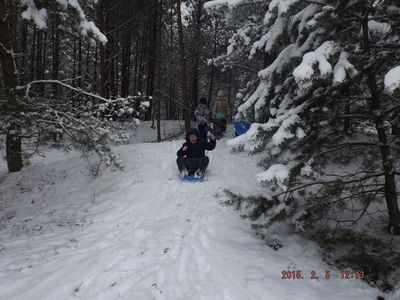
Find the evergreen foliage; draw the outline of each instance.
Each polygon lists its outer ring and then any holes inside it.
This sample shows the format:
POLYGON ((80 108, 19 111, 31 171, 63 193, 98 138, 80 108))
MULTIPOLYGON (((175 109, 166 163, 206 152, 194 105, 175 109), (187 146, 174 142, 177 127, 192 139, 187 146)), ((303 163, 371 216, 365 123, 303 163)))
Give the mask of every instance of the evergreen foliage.
MULTIPOLYGON (((400 223, 395 178, 399 160, 393 154, 398 152, 399 140, 391 125, 397 122, 395 115, 398 111, 398 88, 387 88, 387 76, 400 62, 400 34, 399 21, 396 15, 400 10, 399 4, 395 1, 302 1, 296 0, 268 1, 257 11, 244 9, 253 5, 252 1, 220 1, 207 4, 210 10, 222 9, 234 19, 239 14, 247 11, 249 21, 243 21, 229 41, 227 55, 222 58, 227 65, 238 57, 251 60, 260 55, 265 57, 265 66, 258 72, 259 85, 252 94, 239 95, 242 103, 237 110, 236 120, 245 119, 253 123, 248 133, 227 142, 233 151, 262 152, 268 157, 264 161, 265 172, 257 176, 258 180, 268 188, 270 194, 284 203, 289 199, 296 203, 293 213, 285 215, 296 229, 303 229, 317 222, 322 226, 353 225, 368 215, 371 203, 381 207, 385 200, 389 216, 388 232, 399 234, 400 223)), ((238 20, 247 20, 241 16, 238 20)))

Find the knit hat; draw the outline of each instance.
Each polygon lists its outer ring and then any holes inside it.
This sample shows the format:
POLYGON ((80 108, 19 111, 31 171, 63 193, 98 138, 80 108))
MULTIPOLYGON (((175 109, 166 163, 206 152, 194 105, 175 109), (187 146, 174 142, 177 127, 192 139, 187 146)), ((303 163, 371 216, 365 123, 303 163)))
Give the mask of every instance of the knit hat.
POLYGON ((224 94, 222 90, 219 90, 217 96, 220 97, 224 97, 224 94))
POLYGON ((223 113, 219 112, 217 113, 216 114, 216 119, 219 120, 224 120, 225 119, 225 115, 223 113))
POLYGON ((186 140, 189 140, 189 136, 192 135, 196 135, 199 140, 200 134, 198 130, 199 129, 193 128, 192 128, 187 132, 186 136, 186 140))

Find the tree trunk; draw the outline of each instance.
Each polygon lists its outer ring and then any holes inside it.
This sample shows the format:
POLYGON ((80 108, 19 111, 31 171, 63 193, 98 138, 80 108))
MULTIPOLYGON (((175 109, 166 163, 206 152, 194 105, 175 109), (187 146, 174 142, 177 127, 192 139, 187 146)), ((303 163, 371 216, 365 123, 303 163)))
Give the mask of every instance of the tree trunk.
MULTIPOLYGON (((384 119, 380 96, 378 92, 375 70, 375 64, 372 59, 371 65, 366 70, 368 79, 367 81, 371 96, 370 99, 370 109, 371 113, 375 118, 375 125, 378 136, 383 167, 385 184, 384 183, 385 191, 385 198, 389 216, 388 231, 395 235, 400 235, 400 213, 397 200, 396 184, 395 177, 395 172, 393 160, 391 153, 391 148, 388 142, 384 124, 384 119)), ((366 13, 362 23, 364 46, 364 50, 371 57, 369 40, 368 17, 368 13, 366 13)))
POLYGON ((91 46, 90 41, 87 41, 86 56, 86 64, 85 75, 90 78, 90 69, 91 63, 90 65, 91 46))
POLYGON ((178 29, 179 47, 181 66, 181 83, 182 95, 184 106, 184 114, 185 128, 187 132, 190 128, 190 112, 191 110, 188 97, 187 79, 186 62, 185 44, 184 41, 182 21, 181 10, 181 1, 177 0, 176 5, 177 3, 177 13, 178 29))
POLYGON ((83 73, 82 66, 83 59, 82 52, 82 40, 81 35, 79 35, 78 42, 78 77, 78 87, 82 88, 82 77, 83 73))
MULTIPOLYGON (((138 92, 140 92, 142 94, 144 90, 143 86, 144 78, 144 71, 146 55, 145 51, 146 47, 146 38, 144 35, 142 38, 141 47, 139 53, 140 53, 139 60, 138 82, 138 92)), ((146 89, 147 91, 147 86, 146 89)))
MULTIPOLYGON (((52 44, 52 57, 53 55, 52 62, 52 79, 54 80, 58 80, 59 78, 59 69, 60 63, 59 65, 60 57, 59 53, 60 51, 60 37, 59 20, 59 16, 57 13, 53 19, 52 30, 53 39, 52 44)), ((54 97, 58 97, 60 92, 59 85, 54 83, 53 87, 53 91, 54 97)))
POLYGON ((30 61, 30 81, 34 81, 35 79, 35 60, 36 54, 35 56, 36 50, 36 36, 37 30, 35 26, 33 29, 32 45, 30 61))
POLYGON ((97 44, 96 43, 95 52, 94 54, 95 56, 93 70, 94 68, 94 82, 93 91, 97 91, 98 81, 97 75, 98 63, 98 52, 99 52, 97 44))
MULTIPOLYGON (((231 113, 230 115, 226 116, 228 122, 231 122, 232 120, 233 113, 232 112, 232 93, 231 95, 232 87, 232 83, 233 79, 232 72, 232 68, 230 68, 229 73, 229 85, 228 96, 227 103, 228 101, 229 110, 231 113)), ((266 120, 265 121, 266 123, 266 120)))
MULTIPOLYGON (((135 50, 134 50, 135 55, 134 74, 134 88, 133 86, 134 93, 136 96, 138 89, 138 83, 137 85, 138 79, 138 66, 139 48, 139 38, 136 38, 135 45, 135 50)), ((152 95, 152 92, 151 90, 151 93, 147 94, 149 95, 152 95)))
MULTIPOLYGON (((211 63, 210 78, 209 90, 208 99, 208 108, 210 109, 211 102, 212 98, 212 94, 214 82, 214 78, 215 68, 213 63, 211 63)), ((218 26, 218 22, 215 18, 214 42, 213 57, 216 57, 217 49, 217 40, 218 26)))
MULTIPOLYGON (((111 55, 111 51, 110 47, 113 42, 110 35, 108 38, 108 42, 106 45, 100 44, 100 93, 102 97, 109 98, 110 96, 111 85, 110 83, 111 77, 110 79, 111 55)), ((109 32, 110 30, 109 22, 110 6, 111 5, 110 1, 100 0, 97 7, 97 13, 99 28, 101 32, 109 32)))
MULTIPOLYGON (((175 65, 174 60, 174 13, 172 9, 171 9, 169 14, 170 20, 170 30, 169 35, 170 35, 169 56, 169 62, 168 66, 171 73, 172 73, 173 67, 175 65)), ((170 110, 169 115, 173 118, 171 119, 179 120, 179 114, 175 114, 175 104, 173 100, 171 100, 175 98, 175 84, 174 79, 170 73, 169 80, 169 92, 170 110)))
MULTIPOLYGON (((15 88, 18 82, 17 80, 16 69, 11 43, 11 33, 9 25, 9 21, 6 14, 10 8, 7 9, 5 0, 0 0, 0 59, 2 71, 2 75, 4 86, 11 91, 15 88)), ((21 146, 22 142, 20 135, 19 136, 20 128, 15 124, 11 124, 8 128, 8 132, 6 136, 6 155, 9 172, 16 172, 22 169, 23 165, 21 146)), ((16 102, 12 92, 11 92, 8 100, 10 103, 10 107, 16 107, 16 102)), ((11 11, 9 16, 11 16, 11 11)))
MULTIPOLYGON (((22 31, 22 38, 21 53, 27 53, 28 33, 28 28, 27 21, 25 20, 21 22, 23 22, 22 31)), ((23 75, 19 77, 19 84, 22 85, 25 83, 27 70, 28 70, 27 63, 27 56, 25 55, 24 54, 21 60, 19 71, 20 69, 23 75)))
MULTIPOLYGON (((122 34, 122 39, 123 43, 122 48, 121 74, 121 97, 125 97, 129 95, 130 83, 130 79, 129 75, 130 71, 131 41, 131 30, 130 26, 126 26, 122 34)), ((122 20, 127 23, 131 17, 131 12, 130 8, 126 8, 129 10, 122 14, 126 17, 122 20)))
MULTIPOLYGON (((38 30, 37 32, 36 55, 36 80, 40 80, 44 79, 44 72, 45 46, 45 32, 42 30, 38 30)), ((38 93, 43 96, 44 94, 44 86, 42 83, 38 88, 38 93)))
MULTIPOLYGON (((201 41, 201 20, 203 4, 203 0, 198 0, 195 28, 195 33, 193 38, 194 44, 193 50, 194 52, 194 58, 192 74, 192 78, 191 99, 193 102, 193 106, 196 107, 198 103, 197 102, 199 97, 198 93, 199 87, 199 73, 201 41)), ((191 112, 194 119, 194 113, 192 110, 191 112)))
POLYGON ((156 100, 156 105, 157 131, 157 141, 161 143, 161 90, 160 92, 161 86, 161 30, 162 32, 161 20, 162 16, 161 15, 162 0, 156 0, 155 6, 156 34, 154 47, 155 45, 154 70, 154 83, 155 85, 154 96, 156 100))
POLYGON ((73 58, 72 75, 72 86, 75 87, 76 73, 76 53, 77 49, 75 48, 77 48, 76 43, 76 39, 74 39, 73 48, 73 58))

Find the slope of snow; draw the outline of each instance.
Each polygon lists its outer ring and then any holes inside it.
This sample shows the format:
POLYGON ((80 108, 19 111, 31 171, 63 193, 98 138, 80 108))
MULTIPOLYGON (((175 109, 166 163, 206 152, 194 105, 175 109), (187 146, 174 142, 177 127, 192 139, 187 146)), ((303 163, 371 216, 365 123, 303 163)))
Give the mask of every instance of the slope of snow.
POLYGON ((127 168, 122 173, 111 169, 103 170, 98 178, 90 178, 87 168, 96 162, 82 163, 78 153, 64 153, 54 150, 46 152, 47 158, 37 158, 20 173, 6 174, 4 161, 0 166, 0 299, 15 300, 91 299, 184 300, 257 300, 322 299, 328 300, 347 299, 375 299, 380 292, 355 279, 341 280, 339 271, 329 267, 320 260, 314 244, 295 236, 289 236, 284 239, 284 247, 275 252, 253 234, 248 220, 243 220, 232 208, 223 206, 220 202, 227 199, 223 191, 226 188, 245 194, 262 192, 253 177, 261 171, 253 158, 243 154, 230 154, 224 140, 220 141, 214 151, 209 152, 210 166, 204 183, 188 183, 180 181, 175 163, 176 151, 182 144, 180 140, 161 143, 140 143, 117 148, 127 168), (302 270, 303 279, 282 280, 282 271, 302 270), (332 270, 333 278, 324 280, 322 274, 327 269, 332 270), (309 279, 313 269, 320 275, 318 280, 309 279))

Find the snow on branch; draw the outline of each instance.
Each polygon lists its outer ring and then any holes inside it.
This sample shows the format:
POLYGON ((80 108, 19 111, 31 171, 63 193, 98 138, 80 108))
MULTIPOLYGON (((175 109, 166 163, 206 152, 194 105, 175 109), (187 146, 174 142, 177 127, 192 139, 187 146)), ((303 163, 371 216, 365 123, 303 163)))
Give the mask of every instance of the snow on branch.
MULTIPOLYGON (((70 8, 75 11, 78 15, 78 21, 80 28, 80 33, 85 36, 91 34, 100 42, 104 44, 108 42, 107 38, 92 21, 87 21, 85 14, 78 1, 79 0, 58 0, 56 1, 64 10, 68 10, 70 8)), ((37 27, 39 29, 43 30, 47 28, 48 13, 46 8, 42 8, 38 10, 34 0, 20 0, 22 5, 27 8, 21 14, 24 19, 33 21, 37 27)))
POLYGON ((400 88, 400 66, 398 66, 393 68, 385 75, 384 82, 385 89, 390 93, 393 93, 395 90, 400 88))
POLYGON ((76 10, 80 18, 81 23, 80 21, 81 33, 85 36, 86 36, 91 33, 102 43, 104 44, 108 42, 108 40, 106 36, 102 33, 100 31, 96 25, 91 21, 87 21, 86 17, 78 1, 76 0, 63 0, 64 2, 68 1, 68 6, 71 7, 76 10))
POLYGON ((272 0, 269 5, 269 11, 276 9, 278 10, 278 16, 284 15, 289 9, 290 7, 300 1, 301 0, 272 0))
POLYGON ((333 82, 334 84, 338 84, 344 82, 347 76, 352 77, 358 74, 358 73, 353 64, 351 64, 348 60, 349 54, 346 52, 341 52, 339 59, 337 63, 334 68, 334 75, 333 82))
POLYGON ((287 187, 286 183, 289 178, 289 174, 291 168, 285 165, 281 164, 275 164, 271 166, 265 171, 265 172, 257 174, 256 177, 257 181, 261 183, 273 183, 280 187, 283 191, 287 191, 287 187))
POLYGON ((368 23, 368 28, 371 35, 379 37, 379 36, 383 36, 389 33, 390 33, 391 29, 392 29, 390 24, 386 23, 378 22, 374 20, 369 20, 368 23))
POLYGON ((26 85, 22 86, 17 86, 16 89, 19 90, 25 90, 25 96, 30 99, 29 95, 32 85, 37 84, 57 84, 84 95, 92 97, 100 100, 104 102, 109 103, 115 102, 118 100, 113 100, 105 98, 99 95, 84 91, 84 90, 77 88, 58 80, 38 80, 30 82, 26 85))
MULTIPOLYGON (((203 7, 207 10, 210 11, 214 9, 216 9, 224 7, 229 9, 233 9, 237 6, 250 5, 258 5, 261 3, 265 3, 269 1, 267 0, 213 0, 205 3, 203 7)), ((292 1, 290 0, 282 0, 285 1, 292 1)), ((295 0, 298 1, 300 0, 295 0)))
POLYGON ((329 58, 335 50, 335 43, 332 41, 326 41, 319 47, 314 51, 304 54, 302 62, 299 66, 294 69, 293 74, 294 78, 301 88, 306 88, 310 86, 310 82, 312 78, 318 70, 319 78, 327 78, 332 72, 332 67, 328 60, 329 58), (317 69, 314 68, 317 67, 317 69))
POLYGON ((38 28, 42 30, 47 28, 47 18, 48 16, 46 8, 42 8, 38 10, 34 1, 35 0, 21 0, 21 4, 27 7, 25 11, 22 12, 22 18, 26 19, 27 21, 32 20, 38 28))
POLYGON ((310 104, 307 101, 293 108, 285 110, 275 118, 271 118, 265 123, 252 123, 250 129, 245 133, 235 138, 228 140, 226 143, 231 151, 243 150, 250 153, 258 150, 268 141, 260 137, 262 135, 269 135, 270 146, 278 146, 286 140, 294 138, 300 139, 304 138, 305 134, 303 130, 298 127, 294 134, 290 131, 298 124, 301 123, 301 119, 298 115, 310 104))
POLYGON ((215 9, 218 8, 226 6, 229 8, 232 8, 246 1, 244 0, 212 0, 214 1, 209 1, 204 4, 204 8, 207 10, 215 9))

